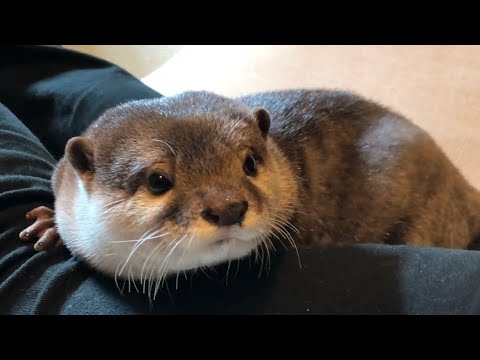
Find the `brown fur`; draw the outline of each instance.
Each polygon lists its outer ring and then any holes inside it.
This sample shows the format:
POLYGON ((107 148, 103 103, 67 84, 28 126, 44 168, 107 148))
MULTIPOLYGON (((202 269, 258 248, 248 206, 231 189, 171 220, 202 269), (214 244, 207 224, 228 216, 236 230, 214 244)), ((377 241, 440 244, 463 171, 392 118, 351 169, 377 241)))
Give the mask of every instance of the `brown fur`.
POLYGON ((293 229, 280 219, 289 220, 300 232, 300 240, 311 240, 324 244, 332 242, 361 242, 403 244, 466 248, 480 235, 480 194, 469 184, 427 133, 397 113, 350 93, 324 90, 312 91, 294 90, 255 94, 233 100, 205 92, 190 92, 175 97, 132 102, 108 111, 86 131, 82 138, 72 140, 54 175, 56 210, 71 214, 71 201, 77 194, 75 169, 90 193, 104 194, 109 201, 124 198, 125 202, 117 213, 116 221, 129 223, 131 227, 163 220, 169 230, 181 232, 188 227, 208 235, 214 227, 200 220, 198 215, 205 206, 205 193, 216 193, 217 200, 227 193, 249 201, 245 227, 253 227, 275 221, 294 235, 293 229), (145 186, 146 173, 153 168, 163 171, 174 181, 174 190, 159 197, 149 193, 145 186), (241 171, 246 152, 254 150, 261 158, 258 177, 249 178, 241 171), (271 127, 265 131, 265 113, 255 108, 267 108, 271 119, 271 127), (137 210, 146 212, 141 221, 137 210), (93 171, 84 162, 90 158, 93 171))

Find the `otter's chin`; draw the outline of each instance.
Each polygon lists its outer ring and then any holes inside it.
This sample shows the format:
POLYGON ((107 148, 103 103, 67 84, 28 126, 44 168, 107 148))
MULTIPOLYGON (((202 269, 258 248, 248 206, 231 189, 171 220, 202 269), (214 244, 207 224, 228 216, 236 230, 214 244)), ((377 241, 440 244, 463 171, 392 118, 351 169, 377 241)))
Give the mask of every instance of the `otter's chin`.
POLYGON ((247 241, 234 238, 223 238, 225 239, 220 239, 204 247, 187 250, 184 255, 175 263, 171 265, 171 270, 172 272, 192 270, 204 266, 212 266, 234 260, 243 258, 249 255, 259 244, 255 241, 247 241))

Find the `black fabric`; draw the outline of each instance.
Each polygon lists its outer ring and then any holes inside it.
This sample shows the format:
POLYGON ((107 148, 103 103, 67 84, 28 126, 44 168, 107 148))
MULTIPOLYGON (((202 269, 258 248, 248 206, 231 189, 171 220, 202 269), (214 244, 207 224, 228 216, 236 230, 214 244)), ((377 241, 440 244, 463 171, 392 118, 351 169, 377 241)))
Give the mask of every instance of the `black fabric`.
POLYGON ((20 244, 17 234, 29 223, 25 218, 25 212, 39 205, 53 206, 53 196, 50 186, 50 176, 68 138, 77 135, 107 108, 132 99, 159 97, 160 95, 123 70, 107 62, 57 46, 2 46, 0 50, 0 314, 461 314, 480 313, 480 252, 400 246, 369 245, 300 249, 301 269, 294 251, 274 252, 270 270, 261 269, 262 264, 251 259, 217 267, 216 272, 195 274, 186 279, 182 276, 167 281, 168 290, 158 294, 152 304, 145 295, 137 294, 133 285, 123 284, 123 295, 119 292, 114 281, 95 272, 73 258, 65 249, 58 253, 35 253, 32 243, 20 244))

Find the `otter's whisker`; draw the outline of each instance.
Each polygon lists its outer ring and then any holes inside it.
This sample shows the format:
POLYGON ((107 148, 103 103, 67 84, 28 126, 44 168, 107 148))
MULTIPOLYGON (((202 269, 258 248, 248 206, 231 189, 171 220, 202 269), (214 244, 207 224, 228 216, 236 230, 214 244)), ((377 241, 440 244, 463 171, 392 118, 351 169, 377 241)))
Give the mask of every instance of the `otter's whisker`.
POLYGON ((240 260, 241 259, 237 258, 237 264, 236 271, 234 276, 234 280, 235 280, 238 274, 240 265, 240 260))
POLYGON ((284 218, 278 215, 276 215, 274 216, 284 222, 286 226, 288 226, 291 230, 295 231, 299 236, 300 234, 300 232, 291 222, 284 218))
MULTIPOLYGON (((130 253, 125 262, 123 266, 118 273, 118 275, 122 275, 121 274, 126 266, 129 260, 135 251, 143 242, 138 242, 140 243, 136 243, 130 253)), ((117 277, 118 265, 115 272, 115 278, 117 277)), ((145 232, 143 236, 149 232, 148 230, 147 232, 145 232)), ((119 266, 121 263, 120 261, 119 266)))
POLYGON ((262 240, 262 245, 264 245, 267 253, 267 265, 266 269, 267 273, 270 271, 271 265, 271 258, 269 249, 268 245, 265 240, 263 242, 262 240))
POLYGON ((256 246, 255 251, 255 263, 257 263, 259 256, 258 246, 257 248, 256 246))
POLYGON ((203 274, 209 279, 214 279, 209 275, 208 274, 205 270, 205 267, 203 266, 201 266, 200 269, 203 274))
POLYGON ((261 276, 262 270, 266 270, 265 271, 266 274, 268 270, 268 260, 269 262, 268 253, 268 249, 263 241, 262 241, 260 245, 260 246, 262 253, 262 259, 266 254, 266 259, 264 262, 264 267, 262 263, 262 265, 261 269, 260 269, 258 277, 260 278, 261 276), (265 251, 264 249, 265 246, 265 251))
POLYGON ((162 275, 163 279, 165 279, 167 275, 167 266, 176 247, 180 245, 186 238, 188 235, 188 233, 186 233, 175 245, 170 251, 167 255, 166 260, 165 258, 164 274, 162 275))
POLYGON ((171 293, 169 289, 168 282, 166 282, 166 286, 167 292, 172 303, 174 303, 171 293))
POLYGON ((227 268, 226 274, 225 276, 226 286, 228 286, 228 277, 231 264, 231 260, 229 257, 227 268))
POLYGON ((308 179, 306 179, 298 175, 295 175, 296 177, 302 181, 308 182, 308 179))
POLYGON ((263 246, 260 246, 261 252, 261 264, 258 276, 259 279, 261 277, 261 273, 263 268, 264 262, 264 253, 263 246))
POLYGON ((285 223, 276 219, 270 219, 272 222, 278 226, 278 230, 282 235, 283 237, 289 241, 292 246, 294 246, 294 242, 292 237, 288 230, 285 227, 285 223))
MULTIPOLYGON (((149 272, 148 279, 148 295, 151 296, 151 293, 152 287, 154 288, 156 285, 159 282, 157 281, 156 280, 155 285, 154 287, 153 286, 152 282, 157 278, 154 278, 153 275, 156 268, 157 262, 156 264, 153 260, 155 260, 152 258, 152 262, 147 272, 149 272)), ((178 237, 170 241, 170 242, 163 250, 169 249, 167 248, 173 245, 178 238, 178 237)), ((150 258, 153 253, 154 252, 152 252, 149 257, 150 258)))
POLYGON ((116 268, 114 275, 114 279, 116 286, 120 293, 122 293, 122 289, 120 287, 118 283, 118 270, 121 265, 121 263, 120 261, 116 268))
MULTIPOLYGON (((177 264, 180 263, 188 249, 190 248, 192 240, 193 240, 195 231, 191 234, 190 239, 182 254, 177 262, 177 264)), ((176 286, 176 290, 178 290, 178 274, 180 273, 177 273, 176 286)), ((185 270, 183 270, 183 271, 185 278, 186 280, 187 278, 187 276, 185 270)))
MULTIPOLYGON (((270 234, 272 235, 281 243, 285 250, 288 250, 288 248, 279 237, 276 233, 272 231, 270 234)), ((271 223, 267 220, 265 221, 274 231, 278 231, 278 227, 275 225, 271 223)))
POLYGON ((282 214, 285 213, 285 215, 288 215, 288 210, 292 210, 293 214, 294 213, 305 215, 310 215, 307 213, 299 210, 293 205, 283 205, 283 210, 282 214))
POLYGON ((166 239, 157 244, 157 245, 148 256, 144 262, 144 263, 142 266, 140 280, 142 285, 143 282, 143 293, 145 293, 145 288, 146 280, 146 278, 144 283, 143 281, 143 275, 145 267, 152 256, 161 245, 167 241, 167 239, 166 239))
MULTIPOLYGON (((142 239, 141 239, 136 243, 126 260, 124 265, 120 271, 119 274, 120 275, 127 264, 133 255, 140 246, 147 241, 152 239, 148 238, 142 239)), ((163 237, 169 234, 170 233, 165 233, 159 236, 157 237, 163 237)), ((159 230, 155 231, 158 232, 159 230)))
POLYGON ((212 271, 216 274, 218 274, 215 268, 211 265, 207 265, 207 268, 212 271))
POLYGON ((290 243, 294 248, 296 252, 300 269, 302 266, 301 261, 297 245, 292 237, 285 228, 283 223, 279 222, 280 221, 273 219, 269 219, 280 226, 277 229, 290 243))
POLYGON ((121 275, 126 266, 133 255, 140 246, 147 240, 143 239, 139 241, 134 245, 134 246, 131 251, 119 272, 119 275, 121 275))
POLYGON ((188 233, 187 233, 179 240, 176 243, 169 252, 165 258, 162 264, 158 270, 157 275, 161 280, 156 286, 154 291, 154 295, 153 299, 155 300, 156 299, 156 295, 160 286, 163 284, 167 276, 168 269, 167 268, 168 263, 173 252, 182 241, 187 237, 188 233))
POLYGON ((193 231, 190 237, 190 239, 182 254, 177 262, 178 263, 180 263, 188 249, 190 248, 192 240, 193 240, 195 231, 193 231))
POLYGON ((185 234, 181 239, 177 241, 164 259, 163 263, 162 264, 158 270, 158 276, 161 272, 163 274, 159 277, 164 278, 164 275, 166 276, 167 268, 168 263, 173 252, 178 245, 185 239, 188 234, 185 234), (164 274, 163 273, 164 271, 166 273, 164 274))
POLYGON ((127 273, 128 285, 128 292, 131 293, 131 265, 130 265, 127 273))
POLYGON ((274 244, 270 238, 268 237, 267 236, 265 240, 269 242, 268 243, 269 247, 273 248, 274 251, 278 251, 277 250, 274 244))
MULTIPOLYGON (((133 240, 136 241, 140 241, 147 237, 147 235, 149 235, 149 233, 152 233, 152 230, 154 235, 155 234, 159 232, 161 230, 157 229, 157 231, 153 231, 154 230, 150 229, 146 231, 139 237, 141 238, 133 240)), ((130 241, 129 239, 128 241, 130 241)), ((153 234, 150 234, 151 235, 153 234)))
POLYGON ((162 140, 158 139, 154 139, 154 141, 162 143, 168 147, 173 154, 175 157, 176 155, 176 153, 172 147, 166 142, 162 140))
POLYGON ((260 236, 258 241, 260 245, 263 242, 268 240, 269 242, 269 246, 271 246, 275 252, 276 250, 276 249, 273 243, 270 239, 270 235, 274 235, 266 231, 261 229, 257 230, 260 232, 260 236))
POLYGON ((276 225, 278 226, 278 230, 282 235, 284 238, 290 241, 290 235, 287 230, 285 230, 283 222, 280 221, 272 218, 270 220, 276 225))
MULTIPOLYGON (((130 258, 138 247, 144 242, 138 242, 133 248, 129 256, 125 262, 121 270, 119 272, 118 270, 122 263, 120 261, 115 271, 114 278, 115 276, 115 281, 117 285, 117 288, 119 288, 118 283, 118 279, 117 281, 118 276, 120 276, 128 262, 130 258)), ((152 230, 147 230, 142 236, 142 237, 148 234, 152 230)), ((123 287, 122 290, 119 289, 122 294, 123 291, 123 287)), ((158 233, 158 231, 154 232, 157 233, 158 233)), ((143 239, 138 239, 141 240, 143 239)))
POLYGON ((118 204, 119 203, 124 201, 124 199, 119 199, 121 200, 117 200, 102 206, 102 207, 99 209, 103 211, 103 210, 113 206, 114 205, 118 204))
POLYGON ((262 253, 263 251, 263 247, 264 245, 267 253, 267 261, 266 266, 268 266, 269 267, 265 269, 268 270, 270 269, 270 256, 269 247, 266 242, 269 241, 270 244, 272 244, 269 238, 269 233, 261 229, 259 229, 260 233, 260 237, 259 235, 255 240, 258 244, 259 247, 262 247, 262 253))
POLYGON ((293 247, 294 247, 297 257, 299 264, 300 269, 302 266, 302 265, 298 249, 297 245, 293 238, 290 234, 288 234, 288 231, 285 230, 288 235, 288 236, 293 247))
POLYGON ((113 212, 115 211, 113 210, 117 210, 117 207, 115 206, 113 206, 107 209, 102 211, 102 215, 108 215, 113 212))
POLYGON ((164 236, 171 234, 169 233, 165 233, 157 236, 153 236, 142 239, 128 240, 124 240, 112 241, 109 243, 129 243, 133 242, 135 243, 141 241, 147 241, 152 240, 163 237, 164 236))
MULTIPOLYGON (((273 244, 272 240, 270 238, 266 238, 265 240, 265 244, 269 252, 270 247, 271 249, 272 247, 275 252, 277 250, 273 244)), ((271 260, 270 251, 269 254, 269 270, 271 267, 271 260)))
POLYGON ((134 277, 133 279, 133 275, 132 274, 132 279, 133 285, 137 292, 138 294, 140 292, 137 286, 134 277))
MULTIPOLYGON (((128 241, 136 241, 144 239, 150 239, 152 238, 161 231, 161 228, 162 224, 160 224, 157 228, 156 230, 149 230, 144 233, 139 239, 127 240, 128 241)), ((162 234, 161 236, 163 236, 162 234)))

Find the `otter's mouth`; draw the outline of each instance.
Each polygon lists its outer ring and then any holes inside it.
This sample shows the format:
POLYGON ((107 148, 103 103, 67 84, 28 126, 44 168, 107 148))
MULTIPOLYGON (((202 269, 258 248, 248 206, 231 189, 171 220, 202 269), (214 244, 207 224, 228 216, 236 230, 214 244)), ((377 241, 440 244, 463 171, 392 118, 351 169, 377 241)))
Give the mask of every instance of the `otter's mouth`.
POLYGON ((252 241, 250 240, 240 238, 232 237, 226 237, 217 240, 210 245, 216 247, 226 245, 231 245, 239 243, 243 243, 244 244, 249 243, 252 241))
POLYGON ((234 243, 234 242, 238 240, 234 238, 224 238, 216 241, 211 245, 214 246, 220 246, 234 243))

